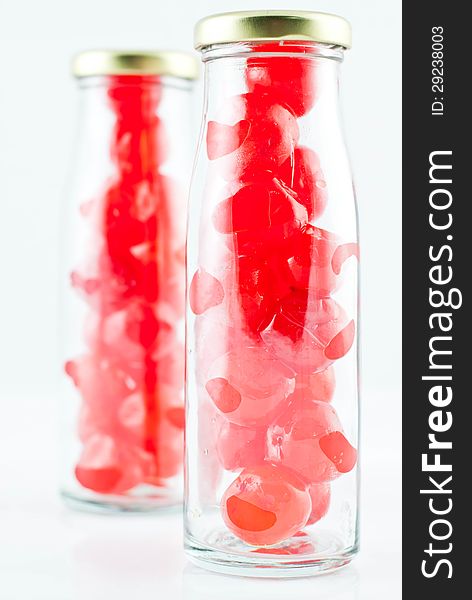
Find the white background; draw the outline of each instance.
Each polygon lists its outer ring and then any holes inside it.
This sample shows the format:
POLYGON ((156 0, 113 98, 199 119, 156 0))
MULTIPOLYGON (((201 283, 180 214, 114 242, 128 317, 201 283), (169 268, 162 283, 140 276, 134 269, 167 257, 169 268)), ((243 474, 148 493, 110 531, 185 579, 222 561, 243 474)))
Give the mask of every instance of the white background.
POLYGON ((228 0, 39 0, 0 0, 0 600, 162 598, 193 600, 220 598, 310 598, 346 599, 400 598, 400 471, 401 211, 401 0, 326 0, 297 2, 228 0), (353 50, 347 53, 343 70, 342 93, 346 131, 355 174, 360 213, 362 252, 363 363, 363 552, 354 565, 338 575, 281 584, 230 579, 203 573, 187 566, 180 548, 179 517, 120 519, 69 514, 58 502, 55 490, 57 382, 59 367, 56 351, 59 206, 65 201, 63 190, 69 165, 77 97, 75 85, 69 75, 70 57, 85 48, 178 48, 191 50, 193 22, 208 13, 251 8, 298 8, 340 13, 353 24, 353 50))

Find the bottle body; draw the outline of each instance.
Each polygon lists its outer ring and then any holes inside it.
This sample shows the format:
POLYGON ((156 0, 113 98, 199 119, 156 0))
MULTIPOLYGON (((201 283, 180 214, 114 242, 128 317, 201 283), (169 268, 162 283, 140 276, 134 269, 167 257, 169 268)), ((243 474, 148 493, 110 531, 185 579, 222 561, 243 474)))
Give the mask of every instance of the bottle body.
POLYGON ((178 79, 143 75, 111 75, 80 80, 81 99, 78 141, 66 215, 62 283, 64 376, 62 389, 64 414, 62 495, 70 502, 92 507, 125 510, 149 510, 180 501, 183 453, 184 313, 186 178, 189 166, 190 108, 190 83, 178 79))
POLYGON ((317 43, 255 42, 210 48, 203 54, 206 68, 206 101, 204 121, 190 198, 187 265, 188 278, 187 341, 187 424, 186 545, 191 558, 226 572, 257 573, 290 575, 317 572, 345 564, 357 550, 358 334, 358 259, 357 216, 351 174, 338 114, 338 67, 343 51, 317 43))

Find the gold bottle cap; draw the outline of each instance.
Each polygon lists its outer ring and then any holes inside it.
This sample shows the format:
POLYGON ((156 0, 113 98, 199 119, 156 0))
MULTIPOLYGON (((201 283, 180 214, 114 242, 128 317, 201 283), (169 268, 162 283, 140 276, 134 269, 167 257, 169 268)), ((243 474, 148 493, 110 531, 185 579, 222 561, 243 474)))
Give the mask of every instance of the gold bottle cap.
POLYGON ((172 76, 192 80, 197 79, 199 72, 198 62, 192 54, 178 51, 125 51, 103 50, 89 50, 76 55, 72 62, 72 74, 78 78, 103 75, 151 75, 172 76))
POLYGON ((344 18, 332 14, 308 11, 262 10, 260 11, 246 11, 217 14, 202 19, 195 25, 194 40, 195 48, 199 50, 214 44, 259 41, 291 40, 316 42, 351 48, 351 26, 344 18))

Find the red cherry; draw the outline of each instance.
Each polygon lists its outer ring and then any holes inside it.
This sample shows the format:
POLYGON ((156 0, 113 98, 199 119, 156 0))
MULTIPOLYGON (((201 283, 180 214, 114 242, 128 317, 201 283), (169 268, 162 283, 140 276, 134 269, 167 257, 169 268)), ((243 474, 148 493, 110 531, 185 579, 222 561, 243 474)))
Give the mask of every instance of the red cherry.
POLYGON ((279 43, 275 42, 258 44, 254 47, 254 51, 260 53, 272 53, 283 52, 300 53, 300 57, 296 56, 276 56, 272 54, 267 56, 261 55, 247 60, 246 77, 249 90, 254 92, 268 94, 273 101, 286 105, 298 116, 302 116, 311 109, 315 102, 317 94, 316 81, 316 59, 302 55, 308 50, 297 45, 284 41, 279 43))
POLYGON ((243 94, 228 99, 221 114, 215 120, 210 122, 207 132, 207 150, 209 158, 215 161, 220 175, 230 182, 243 176, 252 175, 265 171, 273 171, 289 157, 297 143, 299 135, 298 124, 292 112, 283 106, 273 102, 268 95, 243 94))
MULTIPOLYGON (((248 184, 243 187, 230 198, 226 199, 216 207, 213 217, 215 228, 221 233, 227 234, 232 233, 257 231, 284 224, 293 220, 297 214, 297 204, 287 191, 275 181, 269 179, 265 182, 261 181, 248 184)), ((298 214, 303 216, 304 212, 298 208, 298 214)))
POLYGON ((359 247, 357 243, 346 243, 348 244, 343 244, 337 247, 333 255, 331 260, 332 264, 332 268, 335 274, 340 274, 343 265, 346 260, 352 256, 359 258, 359 247))
POLYGON ((224 234, 235 234, 234 243, 238 256, 255 255, 260 258, 269 255, 281 255, 291 246, 289 241, 307 222, 307 211, 291 194, 289 189, 277 179, 265 175, 252 182, 244 185, 232 196, 219 203, 215 208, 212 219, 216 230, 224 234))
POLYGON ((149 457, 144 453, 130 449, 120 448, 110 436, 95 434, 87 441, 75 470, 76 479, 85 487, 97 492, 106 494, 111 493, 118 494, 126 492, 140 483, 150 463, 149 457))
POLYGON ((319 441, 319 446, 323 452, 336 467, 337 470, 341 473, 345 473, 351 471, 354 467, 357 461, 357 451, 348 441, 340 431, 335 431, 322 437, 319 441))
POLYGON ((209 160, 214 160, 228 154, 233 152, 239 148, 246 138, 250 129, 250 124, 248 120, 243 120, 233 125, 226 125, 212 121, 208 122, 207 135, 207 151, 209 160))
POLYGON ((79 382, 76 363, 72 360, 68 360, 64 365, 64 370, 67 375, 71 378, 75 386, 78 387, 79 383, 79 382))
POLYGON ((171 424, 175 427, 179 429, 184 429, 185 425, 185 407, 174 407, 167 410, 167 417, 171 424))
POLYGON ((297 287, 304 289, 309 289, 311 294, 320 298, 329 296, 339 286, 339 277, 333 270, 331 262, 337 246, 337 238, 329 232, 310 225, 300 231, 293 239, 293 257, 289 261, 290 270, 297 287))
POLYGON ((354 325, 349 322, 343 309, 332 298, 314 298, 309 295, 306 290, 294 290, 292 294, 283 299, 279 313, 275 318, 271 326, 261 333, 261 337, 275 355, 304 378, 311 373, 323 371, 335 360, 346 354, 352 345, 354 337, 354 325))
POLYGON ((294 151, 280 167, 278 171, 278 175, 283 181, 296 195, 297 200, 306 207, 309 219, 317 219, 324 211, 327 200, 326 184, 317 154, 309 148, 305 147, 296 147, 294 151))
POLYGON ((198 315, 202 314, 210 308, 216 306, 222 302, 224 297, 224 291, 220 282, 203 268, 199 268, 195 273, 190 284, 189 297, 190 306, 193 312, 198 315))
POLYGON ((253 426, 269 422, 281 408, 287 396, 293 388, 293 373, 272 355, 263 348, 255 347, 241 347, 217 359, 210 369, 209 378, 205 386, 208 393, 215 405, 228 420, 239 425, 253 426))
POLYGON ((245 469, 224 493, 221 503, 221 508, 224 521, 232 533, 247 543, 256 546, 268 546, 276 544, 291 537, 304 526, 310 514, 311 508, 311 501, 310 496, 304 484, 291 472, 281 467, 270 464, 264 464, 245 469))
POLYGON ((231 318, 231 325, 246 336, 257 340, 261 331, 267 328, 279 310, 279 299, 291 292, 291 274, 286 261, 277 257, 259 258, 255 255, 238 257, 225 268, 222 282, 225 289, 225 302, 223 309, 231 318), (285 263, 286 271, 282 268, 285 263))
POLYGON ((341 431, 341 424, 333 407, 329 403, 294 399, 285 412, 280 415, 268 431, 268 455, 269 459, 293 470, 308 483, 321 483, 335 479, 340 474, 336 466, 321 448, 320 443, 321 439, 329 433, 341 431))
POLYGON ((320 401, 331 402, 335 389, 335 373, 332 365, 323 371, 308 374, 304 373, 297 376, 296 381, 296 390, 303 392, 304 397, 308 399, 320 401))
POLYGON ((334 336, 325 349, 325 356, 331 360, 336 360, 344 356, 350 349, 353 343, 355 335, 355 324, 352 319, 345 327, 334 336))
POLYGON ((330 485, 327 483, 323 483, 310 485, 308 489, 312 503, 312 510, 306 525, 311 525, 317 522, 327 514, 329 508, 331 495, 330 485))
POLYGON ((265 439, 264 430, 239 426, 224 420, 218 434, 217 447, 218 456, 224 469, 234 471, 249 466, 253 466, 263 462, 265 451, 265 439))

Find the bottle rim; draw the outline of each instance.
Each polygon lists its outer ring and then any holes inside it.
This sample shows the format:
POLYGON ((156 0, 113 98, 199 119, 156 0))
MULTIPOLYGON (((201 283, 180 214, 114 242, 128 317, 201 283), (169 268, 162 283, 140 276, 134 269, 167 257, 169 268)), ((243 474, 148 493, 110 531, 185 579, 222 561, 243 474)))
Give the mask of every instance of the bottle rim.
POLYGON ((73 58, 71 67, 72 75, 79 79, 87 77, 103 75, 142 75, 171 76, 191 80, 197 79, 199 75, 198 61, 194 55, 188 52, 172 51, 164 51, 106 50, 89 50, 79 53, 73 58))
POLYGON ((209 16, 202 19, 196 24, 194 32, 194 45, 197 50, 202 50, 209 46, 220 44, 226 44, 239 42, 288 40, 304 42, 316 42, 329 45, 340 46, 346 49, 350 48, 352 44, 351 24, 343 17, 333 14, 310 11, 295 11, 267 10, 265 11, 245 11, 222 13, 209 16))

